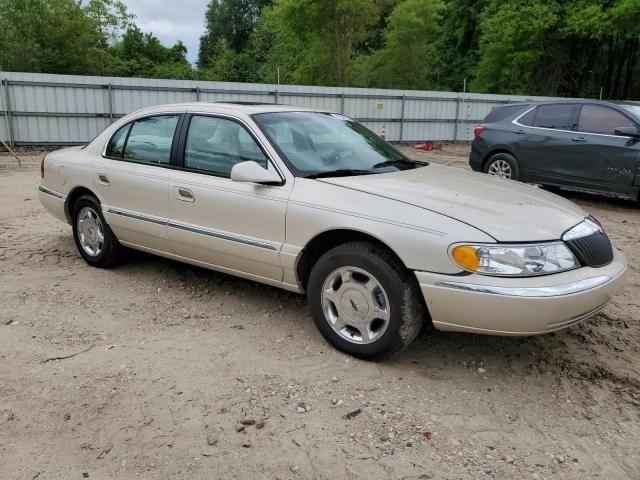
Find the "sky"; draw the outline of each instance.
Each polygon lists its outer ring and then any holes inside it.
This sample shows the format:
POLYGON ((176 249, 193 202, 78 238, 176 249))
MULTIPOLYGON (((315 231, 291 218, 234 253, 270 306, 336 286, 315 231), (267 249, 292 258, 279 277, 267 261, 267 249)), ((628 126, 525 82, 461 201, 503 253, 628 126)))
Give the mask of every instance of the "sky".
POLYGON ((204 30, 204 16, 209 0, 123 0, 130 12, 135 14, 135 22, 142 31, 147 33, 152 32, 166 46, 171 46, 180 39, 187 46, 189 62, 195 63, 198 55, 199 39, 204 30))

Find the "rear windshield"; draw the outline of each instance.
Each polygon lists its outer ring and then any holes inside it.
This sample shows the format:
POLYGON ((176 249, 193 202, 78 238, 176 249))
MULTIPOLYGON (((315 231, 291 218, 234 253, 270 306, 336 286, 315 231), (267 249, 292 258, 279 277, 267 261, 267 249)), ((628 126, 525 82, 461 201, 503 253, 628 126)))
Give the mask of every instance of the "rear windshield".
POLYGON ((494 107, 488 115, 484 118, 483 123, 491 123, 500 121, 520 111, 524 110, 528 106, 520 104, 519 105, 505 106, 494 107))

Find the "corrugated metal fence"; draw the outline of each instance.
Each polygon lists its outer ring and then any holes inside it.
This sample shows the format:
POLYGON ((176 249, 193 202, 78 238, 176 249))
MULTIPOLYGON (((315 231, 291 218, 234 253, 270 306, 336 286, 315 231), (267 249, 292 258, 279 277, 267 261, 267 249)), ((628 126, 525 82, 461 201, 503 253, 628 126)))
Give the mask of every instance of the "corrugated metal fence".
POLYGON ((468 141, 472 139, 473 129, 495 105, 544 97, 529 97, 454 93, 448 92, 372 89, 172 80, 0 72, 0 104, 2 108, 2 119, 0 123, 0 137, 15 145, 62 145, 86 143, 116 119, 132 111, 148 106, 170 103, 199 101, 206 102, 238 101, 283 104, 320 108, 345 114, 362 122, 378 134, 384 133, 388 140, 399 142, 436 141, 468 141))

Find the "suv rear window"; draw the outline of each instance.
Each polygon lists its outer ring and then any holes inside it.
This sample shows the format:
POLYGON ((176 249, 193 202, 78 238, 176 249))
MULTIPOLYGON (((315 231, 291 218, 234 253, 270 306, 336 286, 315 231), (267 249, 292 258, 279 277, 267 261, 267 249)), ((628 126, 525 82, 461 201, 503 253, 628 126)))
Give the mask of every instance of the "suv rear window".
POLYGON ((486 117, 484 118, 482 123, 491 123, 500 121, 524 109, 527 106, 521 105, 503 106, 494 107, 486 117))

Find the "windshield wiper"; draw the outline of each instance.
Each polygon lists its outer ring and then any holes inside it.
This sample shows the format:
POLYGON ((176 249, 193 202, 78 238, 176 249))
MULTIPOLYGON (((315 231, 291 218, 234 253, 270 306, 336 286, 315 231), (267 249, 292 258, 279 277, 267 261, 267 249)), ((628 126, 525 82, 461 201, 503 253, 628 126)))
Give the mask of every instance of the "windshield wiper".
POLYGON ((320 172, 304 176, 304 178, 313 179, 331 177, 339 177, 350 176, 371 174, 375 173, 370 170, 354 169, 335 169, 337 170, 332 170, 320 172))
POLYGON ((375 164, 372 168, 376 169, 381 168, 393 166, 411 166, 415 167, 420 166, 424 166, 428 165, 428 162, 424 162, 415 160, 401 158, 399 159, 395 159, 389 160, 375 164))

